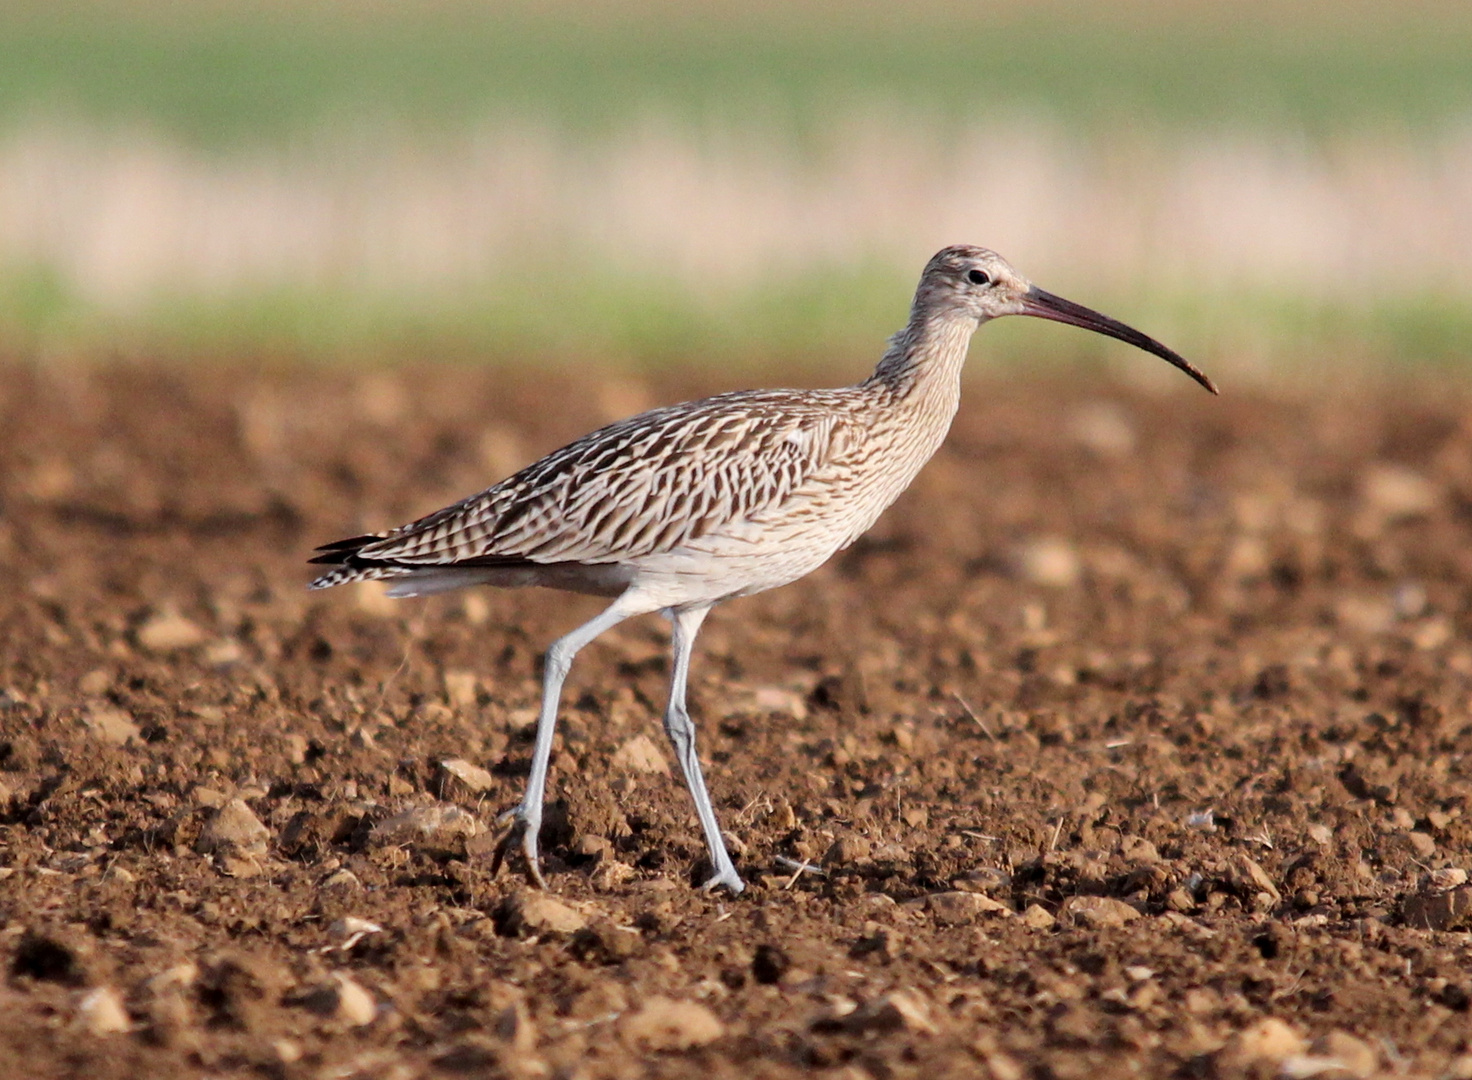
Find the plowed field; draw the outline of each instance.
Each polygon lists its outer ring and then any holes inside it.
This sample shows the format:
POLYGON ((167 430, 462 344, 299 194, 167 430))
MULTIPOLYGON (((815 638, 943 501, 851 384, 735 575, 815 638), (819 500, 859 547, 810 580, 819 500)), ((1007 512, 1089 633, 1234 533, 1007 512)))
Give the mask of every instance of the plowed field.
POLYGON ((550 894, 528 889, 517 861, 491 874, 495 815, 515 802, 527 767, 541 651, 600 602, 535 590, 387 602, 375 586, 307 593, 313 545, 402 521, 476 490, 606 419, 732 384, 442 366, 413 370, 9 367, 0 370, 0 1075, 20 1077, 781 1077, 1472 1076, 1472 885, 1472 397, 1434 385, 1342 385, 1318 394, 1233 388, 1215 400, 1180 379, 1160 390, 1107 381, 976 378, 940 456, 871 535, 804 582, 717 609, 702 636, 690 691, 711 789, 749 890, 739 898, 699 893, 704 845, 658 725, 667 680, 663 622, 626 623, 579 656, 565 699, 543 841, 550 894))

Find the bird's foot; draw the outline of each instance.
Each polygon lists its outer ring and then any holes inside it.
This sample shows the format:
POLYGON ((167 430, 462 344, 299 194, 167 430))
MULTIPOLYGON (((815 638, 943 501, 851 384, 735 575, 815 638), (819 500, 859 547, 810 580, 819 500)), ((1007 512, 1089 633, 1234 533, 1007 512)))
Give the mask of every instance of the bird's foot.
POLYGON ((720 887, 725 887, 734 895, 738 895, 745 890, 746 886, 733 867, 729 867, 725 870, 718 872, 706 881, 701 887, 703 891, 710 892, 720 887))
POLYGON ((497 827, 502 831, 495 848, 491 866, 491 876, 497 874, 511 847, 519 836, 526 863, 526 873, 529 881, 544 891, 548 888, 539 867, 538 838, 541 824, 539 814, 534 818, 523 805, 518 805, 497 817, 497 827))

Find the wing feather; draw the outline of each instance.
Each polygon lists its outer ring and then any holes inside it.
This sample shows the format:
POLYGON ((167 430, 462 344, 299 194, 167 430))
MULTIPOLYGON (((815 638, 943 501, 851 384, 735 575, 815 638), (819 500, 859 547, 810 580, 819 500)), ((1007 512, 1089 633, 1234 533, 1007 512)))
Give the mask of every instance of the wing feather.
POLYGON ((405 566, 428 566, 494 558, 524 559, 540 563, 609 563, 663 553, 780 504, 829 459, 835 429, 849 423, 841 391, 765 391, 728 394, 653 411, 604 427, 551 454, 483 492, 402 527, 358 549, 359 559, 405 566))

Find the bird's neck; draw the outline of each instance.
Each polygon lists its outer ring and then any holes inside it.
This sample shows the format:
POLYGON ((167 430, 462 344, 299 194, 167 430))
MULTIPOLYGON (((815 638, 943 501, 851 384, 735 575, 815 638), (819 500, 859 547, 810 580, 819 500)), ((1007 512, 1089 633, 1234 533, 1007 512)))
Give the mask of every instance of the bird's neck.
POLYGON ((974 318, 948 313, 922 315, 915 312, 907 326, 892 338, 884 355, 865 385, 886 391, 897 402, 917 404, 942 400, 949 401, 952 412, 959 397, 959 377, 966 358, 970 339, 979 324, 974 318))

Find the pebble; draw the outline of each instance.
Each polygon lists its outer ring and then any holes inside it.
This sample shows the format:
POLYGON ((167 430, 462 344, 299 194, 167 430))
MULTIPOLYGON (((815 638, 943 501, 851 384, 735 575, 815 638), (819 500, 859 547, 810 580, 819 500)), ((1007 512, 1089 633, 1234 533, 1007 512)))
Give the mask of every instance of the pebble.
POLYGON ((1076 584, 1082 574, 1082 561, 1075 546, 1068 540, 1056 537, 1037 537, 1021 544, 1011 553, 1010 568, 1015 577, 1033 584, 1053 588, 1066 588, 1076 584))
POLYGON ((1419 929, 1440 930, 1452 929, 1466 924, 1472 916, 1472 886, 1463 885, 1446 891, 1416 893, 1407 897, 1402 905, 1402 915, 1407 926, 1419 929))
POLYGON ((519 936, 523 934, 574 934, 588 924, 588 917, 566 904, 542 893, 516 893, 503 900, 494 917, 499 931, 508 936, 519 936))
POLYGON ((202 828, 195 846, 201 854, 215 854, 235 856, 262 856, 266 854, 270 832, 243 800, 236 798, 226 802, 202 828))
POLYGON ((386 819, 373 827, 369 835, 370 844, 380 846, 446 844, 476 835, 482 831, 482 826, 474 815, 456 806, 435 804, 410 808, 386 819))
POLYGON ((1249 1064, 1260 1062, 1277 1063, 1304 1053, 1307 1047, 1305 1040, 1296 1030, 1280 1019, 1269 1017, 1258 1021, 1230 1038, 1221 1051, 1222 1056, 1249 1064))
POLYGON ((1043 930, 1052 929, 1056 925, 1057 919, 1043 907, 1035 903, 1030 905, 1022 912, 1021 919, 1023 924, 1033 929, 1043 930))
POLYGON ((93 704, 83 716, 83 723, 92 734, 99 739, 110 744, 120 746, 141 739, 141 730, 126 711, 110 705, 93 704))
MULTIPOLYGON (((1333 1030, 1316 1038, 1309 1047, 1309 1054, 1330 1062, 1340 1070, 1354 1077, 1369 1077, 1379 1069, 1379 1055, 1371 1045, 1347 1031, 1333 1030)), ((1284 1070, 1286 1074, 1288 1062, 1284 1062, 1284 1070)))
POLYGON ((475 672, 460 670, 445 671, 443 677, 446 695, 450 705, 456 709, 467 710, 474 708, 478 703, 479 682, 475 672))
POLYGON ((970 922, 982 915, 997 915, 1009 918, 1013 913, 1009 906, 981 893, 957 891, 947 891, 928 895, 924 905, 935 921, 943 925, 958 925, 970 922))
POLYGON ((1427 883, 1434 889, 1451 889, 1465 884, 1469 878, 1465 869, 1454 867, 1448 867, 1431 871, 1427 876, 1427 883))
POLYGON ((312 1012, 326 1019, 337 1020, 354 1027, 364 1026, 372 1022, 377 1013, 377 1006, 371 994, 347 974, 338 971, 332 976, 332 980, 309 990, 300 1000, 302 1005, 312 1012))
POLYGON ((682 1051, 714 1042, 724 1034, 724 1025, 709 1008, 696 1002, 676 1000, 661 996, 650 996, 638 1010, 623 1017, 621 1031, 625 1041, 652 1051, 682 1051))
POLYGON ((106 986, 99 986, 84 995, 78 1005, 78 1017, 84 1028, 94 1035, 104 1035, 125 1032, 131 1029, 131 1022, 119 996, 115 990, 106 986))
POLYGON ((462 759, 447 759, 440 762, 440 767, 447 776, 462 785, 471 794, 480 794, 494 787, 496 782, 492 774, 487 770, 462 759))
POLYGON ((293 733, 285 736, 283 743, 284 750, 287 760, 294 765, 301 765, 305 763, 310 746, 309 740, 299 734, 293 733))
POLYGON ((1011 891, 1013 882, 1012 875, 998 868, 985 866, 975 868, 959 876, 951 882, 953 887, 961 891, 1005 895, 1011 891))
POLYGON ((612 756, 612 766, 623 770, 648 774, 669 772, 668 762, 661 750, 647 735, 640 734, 628 739, 612 756))
POLYGON ((906 1031, 915 1034, 935 1034, 937 1028, 924 1001, 914 992, 904 989, 897 989, 855 1009, 845 1010, 839 1015, 819 1023, 819 1027, 859 1034, 868 1033, 888 1033, 906 1031))
POLYGON ((193 647, 203 642, 206 636, 201 628, 172 609, 164 609, 149 617, 137 630, 137 642, 147 650, 159 653, 169 653, 193 647))
POLYGON ((341 868, 330 874, 320 882, 319 887, 328 890, 345 890, 362 888, 362 884, 359 878, 349 869, 341 868))
POLYGON ((1062 909, 1071 916, 1074 923, 1094 930, 1120 927, 1140 917, 1140 913, 1128 903, 1111 897, 1087 896, 1077 895, 1068 899, 1062 909))
POLYGON ((1229 875, 1233 885, 1240 890, 1247 893, 1266 893, 1271 903, 1276 904, 1281 900, 1281 894, 1265 870, 1254 860, 1245 854, 1239 852, 1233 859, 1230 866, 1229 875))
POLYGON ((1406 839, 1414 854, 1421 858, 1428 858, 1436 852, 1436 843, 1433 837, 1427 833, 1419 831, 1412 831, 1407 834, 1406 839))
POLYGON ((1368 468, 1362 478, 1361 495, 1367 507, 1385 520, 1392 521, 1424 515, 1433 509, 1439 500, 1439 492, 1437 486, 1418 472, 1402 466, 1381 463, 1368 468))

